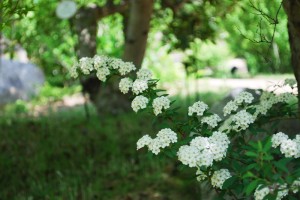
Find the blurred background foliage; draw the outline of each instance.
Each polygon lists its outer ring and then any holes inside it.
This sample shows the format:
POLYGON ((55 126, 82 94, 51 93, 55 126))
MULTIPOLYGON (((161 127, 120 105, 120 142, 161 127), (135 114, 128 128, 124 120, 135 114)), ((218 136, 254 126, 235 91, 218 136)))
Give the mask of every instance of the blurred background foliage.
MULTIPOLYGON (((286 73, 291 72, 286 23, 287 19, 282 8, 279 13, 274 39, 271 44, 260 40, 262 36, 271 42, 274 26, 268 17, 264 16, 251 6, 261 9, 265 15, 275 18, 277 10, 280 4, 280 0, 272 1, 254 1, 244 0, 240 1, 198 0, 185 3, 180 9, 174 10, 170 7, 166 7, 169 1, 155 1, 154 14, 151 23, 151 27, 147 52, 144 63, 144 67, 151 68, 155 73, 157 78, 168 81, 172 78, 185 77, 185 70, 190 74, 197 71, 197 77, 206 76, 205 70, 208 66, 211 71, 210 76, 217 76, 222 73, 223 66, 225 61, 233 57, 245 58, 252 76, 258 73, 286 73), (181 63, 181 67, 173 67, 173 63, 181 63), (173 72, 173 76, 165 76, 173 72)), ((3 36, 11 41, 10 45, 20 44, 27 50, 30 60, 43 68, 51 85, 62 86, 69 83, 68 69, 76 59, 75 52, 76 36, 72 34, 69 21, 60 19, 54 14, 58 1, 31 0, 21 1, 22 9, 13 15, 17 17, 8 18, 4 14, 3 36)), ((124 43, 122 15, 117 14, 103 18, 99 23, 97 41, 97 53, 106 54, 111 56, 120 57, 124 43)), ((93 3, 104 5, 106 1, 77 0, 78 7, 93 3)), ((6 8, 4 13, 12 12, 15 7, 11 6, 10 10, 6 8)), ((14 5, 7 0, 1 5, 14 5)))
MULTIPOLYGON (((30 61, 42 68, 46 76, 46 82, 39 95, 29 103, 21 100, 6 106, 0 113, 0 150, 0 199, 54 199, 139 199, 201 199, 201 189, 188 171, 184 174, 177 165, 164 158, 153 158, 148 154, 135 152, 135 142, 144 133, 154 134, 157 127, 153 128, 152 119, 132 113, 126 113, 117 117, 111 116, 99 119, 94 106, 88 103, 89 118, 86 117, 86 110, 83 105, 66 108, 59 108, 57 113, 50 106, 59 107, 56 103, 64 97, 80 92, 82 88, 79 82, 70 78, 68 71, 77 58, 75 51, 78 37, 72 33, 70 21, 59 19, 54 12, 60 1, 38 0, 2 0, 0 4, 2 13, 0 23, 2 36, 9 40, 9 46, 4 53, 14 59, 15 46, 19 44, 27 51, 30 61), (38 114, 29 112, 38 109, 38 114)), ((200 98, 211 106, 225 96, 228 90, 222 89, 212 92, 210 86, 194 84, 193 80, 204 77, 232 77, 229 71, 223 71, 227 61, 233 58, 244 58, 248 64, 250 75, 291 73, 286 14, 281 9, 278 15, 278 22, 273 40, 270 44, 274 29, 274 24, 271 19, 275 19, 281 0, 187 0, 182 6, 174 7, 169 5, 183 0, 156 0, 149 33, 148 44, 143 66, 152 70, 156 78, 173 86, 178 82, 179 92, 189 93, 187 85, 195 87, 195 100, 200 98), (253 6, 261 10, 267 17, 258 12, 253 6), (190 79, 183 84, 179 81, 190 79)), ((98 24, 97 43, 97 53, 121 58, 124 50, 123 14, 114 14, 101 19, 98 24)), ((93 3, 103 7, 107 0, 76 0, 78 8, 93 3)), ((186 100, 186 96, 177 94, 171 97, 176 100, 178 105, 188 106, 191 100, 186 100)), ((187 111, 181 110, 183 116, 187 111)), ((122 1, 115 0, 114 4, 122 1)))

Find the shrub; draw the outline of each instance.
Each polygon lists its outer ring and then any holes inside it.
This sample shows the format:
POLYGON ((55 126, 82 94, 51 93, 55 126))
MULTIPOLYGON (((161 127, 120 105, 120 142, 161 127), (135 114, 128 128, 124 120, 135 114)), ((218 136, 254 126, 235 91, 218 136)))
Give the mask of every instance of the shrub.
MULTIPOLYGON (((295 199, 295 194, 299 191, 300 183, 300 134, 291 137, 281 132, 273 132, 269 124, 284 118, 297 118, 297 96, 294 92, 297 88, 295 80, 287 80, 283 83, 275 85, 272 92, 264 92, 259 101, 255 102, 251 93, 243 92, 227 104, 224 108, 225 119, 209 111, 208 106, 203 102, 199 101, 190 106, 187 113, 188 117, 186 121, 179 121, 180 117, 176 107, 174 107, 174 101, 170 101, 165 91, 156 88, 158 80, 152 79, 152 72, 140 68, 135 79, 131 77, 124 77, 120 82, 120 89, 122 93, 132 92, 133 97, 132 107, 135 112, 147 112, 154 115, 165 123, 164 127, 154 138, 149 135, 145 135, 137 141, 137 149, 146 148, 154 154, 163 153, 173 158, 177 158, 182 164, 195 169, 196 176, 198 181, 207 180, 218 193, 220 197, 229 196, 234 199, 250 198, 261 199, 281 199, 288 195, 290 199, 295 199), (288 87, 291 91, 278 94, 279 89, 285 89, 288 87)), ((76 77, 82 74, 96 73, 100 80, 106 80, 113 76, 125 76, 136 69, 132 63, 104 56, 96 56, 92 58, 83 58, 72 68, 71 75, 76 77)))

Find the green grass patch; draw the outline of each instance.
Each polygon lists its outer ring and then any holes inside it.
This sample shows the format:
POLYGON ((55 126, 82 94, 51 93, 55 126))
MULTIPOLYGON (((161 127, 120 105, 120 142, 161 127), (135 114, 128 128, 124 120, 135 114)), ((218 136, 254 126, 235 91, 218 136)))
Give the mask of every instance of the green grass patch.
POLYGON ((71 199, 142 199, 195 199, 200 194, 197 189, 198 185, 193 177, 194 169, 186 174, 178 170, 178 164, 165 157, 159 157, 153 156, 144 149, 136 152, 136 141, 144 134, 155 134, 151 123, 152 117, 130 113, 117 116, 110 116, 103 118, 97 116, 94 109, 90 105, 90 118, 86 119, 83 106, 79 106, 45 116, 35 117, 18 113, 7 116, 2 114, 0 122, 0 196, 4 199, 71 199))

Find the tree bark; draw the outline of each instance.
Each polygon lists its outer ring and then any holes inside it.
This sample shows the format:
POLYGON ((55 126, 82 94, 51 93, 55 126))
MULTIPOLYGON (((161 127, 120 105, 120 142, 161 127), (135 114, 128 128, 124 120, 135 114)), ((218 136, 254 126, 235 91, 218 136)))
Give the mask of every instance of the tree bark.
POLYGON ((296 0, 283 0, 283 6, 288 18, 288 27, 289 41, 291 53, 291 62, 293 69, 294 74, 297 82, 298 88, 298 114, 300 114, 300 95, 299 97, 300 91, 300 40, 300 1, 296 0))

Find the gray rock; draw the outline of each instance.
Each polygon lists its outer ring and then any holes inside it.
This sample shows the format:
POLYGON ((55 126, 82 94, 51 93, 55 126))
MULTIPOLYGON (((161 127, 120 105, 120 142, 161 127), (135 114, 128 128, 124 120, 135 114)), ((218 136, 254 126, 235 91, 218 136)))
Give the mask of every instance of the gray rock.
POLYGON ((37 94, 40 86, 42 86, 45 80, 45 77, 41 69, 34 65, 30 63, 24 63, 3 58, 0 58, 0 106, 8 103, 13 102, 19 99, 25 100, 29 100, 29 99, 37 94))

